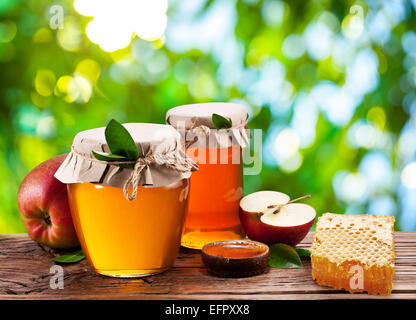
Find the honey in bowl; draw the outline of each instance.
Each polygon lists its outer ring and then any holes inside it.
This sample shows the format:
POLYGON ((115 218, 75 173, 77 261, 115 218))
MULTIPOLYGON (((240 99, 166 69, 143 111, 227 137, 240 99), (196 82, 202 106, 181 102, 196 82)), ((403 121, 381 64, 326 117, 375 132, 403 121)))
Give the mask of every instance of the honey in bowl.
POLYGON ((218 256, 231 259, 238 258, 249 258, 257 256, 263 254, 266 250, 262 247, 255 245, 247 244, 249 245, 238 243, 231 242, 229 243, 226 242, 219 245, 207 246, 206 251, 204 251, 208 254, 218 256))
POLYGON ((230 241, 220 241, 211 243, 204 246, 202 250, 202 260, 210 273, 220 277, 247 277, 262 274, 267 270, 270 256, 268 246, 259 242, 248 240, 232 240, 230 241))

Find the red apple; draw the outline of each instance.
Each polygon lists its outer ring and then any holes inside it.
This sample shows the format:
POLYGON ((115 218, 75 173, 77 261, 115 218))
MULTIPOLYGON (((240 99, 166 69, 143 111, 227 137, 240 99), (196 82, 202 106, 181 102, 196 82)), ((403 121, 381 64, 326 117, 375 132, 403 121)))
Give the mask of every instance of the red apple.
POLYGON ((259 191, 246 196, 240 201, 240 210, 239 214, 241 223, 245 232, 250 239, 269 244, 279 243, 283 243, 294 246, 303 240, 312 226, 317 212, 309 205, 298 203, 291 203, 288 195, 279 192, 271 191, 259 191))
POLYGON ((30 237, 37 242, 55 248, 71 248, 79 245, 72 219, 68 202, 66 184, 62 183, 53 176, 67 155, 64 154, 45 161, 33 169, 24 179, 19 187, 18 196, 18 205, 20 214, 24 225, 30 237))

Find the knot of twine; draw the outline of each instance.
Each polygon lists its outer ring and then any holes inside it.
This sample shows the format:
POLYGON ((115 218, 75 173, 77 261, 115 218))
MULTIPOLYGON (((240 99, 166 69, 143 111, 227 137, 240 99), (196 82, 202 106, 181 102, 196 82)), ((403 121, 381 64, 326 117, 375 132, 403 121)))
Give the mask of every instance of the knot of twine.
POLYGON ((198 169, 198 165, 190 158, 177 152, 157 154, 149 154, 144 157, 140 157, 135 161, 118 161, 110 162, 99 160, 95 158, 88 157, 84 154, 80 153, 73 148, 72 147, 72 152, 80 156, 89 161, 111 165, 116 165, 135 164, 129 177, 125 182, 123 186, 123 191, 125 198, 131 201, 136 198, 141 175, 142 171, 148 166, 153 164, 162 165, 182 173, 198 169), (132 194, 129 193, 129 188, 132 188, 132 194))
MULTIPOLYGON (((197 127, 195 123, 190 128, 185 130, 185 141, 186 139, 186 134, 191 131, 197 132, 202 130, 202 134, 206 136, 206 137, 210 136, 212 130, 215 130, 214 133, 216 137, 217 141, 218 140, 217 131, 224 130, 228 132, 234 129, 238 129, 246 127, 246 126, 248 122, 247 120, 242 123, 238 125, 233 126, 229 128, 219 129, 212 129, 207 126, 203 125, 198 125, 197 127)), ((185 146, 187 148, 198 140, 198 139, 197 135, 193 140, 186 141, 185 146)))

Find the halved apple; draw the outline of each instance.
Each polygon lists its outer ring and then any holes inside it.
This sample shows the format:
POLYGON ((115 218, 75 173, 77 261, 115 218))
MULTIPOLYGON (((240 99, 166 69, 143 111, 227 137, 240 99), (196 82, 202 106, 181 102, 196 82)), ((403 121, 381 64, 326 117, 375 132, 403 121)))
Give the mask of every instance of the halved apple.
POLYGON ((240 202, 240 210, 239 214, 241 223, 246 234, 250 239, 268 244, 283 243, 294 246, 303 240, 312 226, 317 213, 311 206, 300 203, 291 203, 289 196, 283 193, 272 191, 260 191, 248 195, 242 198, 240 202))

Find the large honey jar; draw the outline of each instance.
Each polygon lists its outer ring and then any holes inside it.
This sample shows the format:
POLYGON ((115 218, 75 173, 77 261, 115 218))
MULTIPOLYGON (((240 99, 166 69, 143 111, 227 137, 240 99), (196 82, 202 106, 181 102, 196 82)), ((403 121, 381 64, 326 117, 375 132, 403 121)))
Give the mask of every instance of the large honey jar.
POLYGON ((104 128, 100 128, 84 131, 77 134, 72 145, 72 150, 55 175, 61 181, 68 184, 68 196, 72 216, 78 237, 89 264, 96 272, 104 275, 124 277, 144 276, 161 272, 172 266, 178 251, 188 201, 189 179, 191 172, 196 166, 180 149, 182 145, 180 135, 170 126, 154 124, 131 123, 124 125, 137 145, 140 156, 132 169, 124 165, 118 166, 111 162, 99 161, 92 155, 92 151, 110 154, 104 133, 104 128), (130 180, 134 174, 136 179, 130 180))

